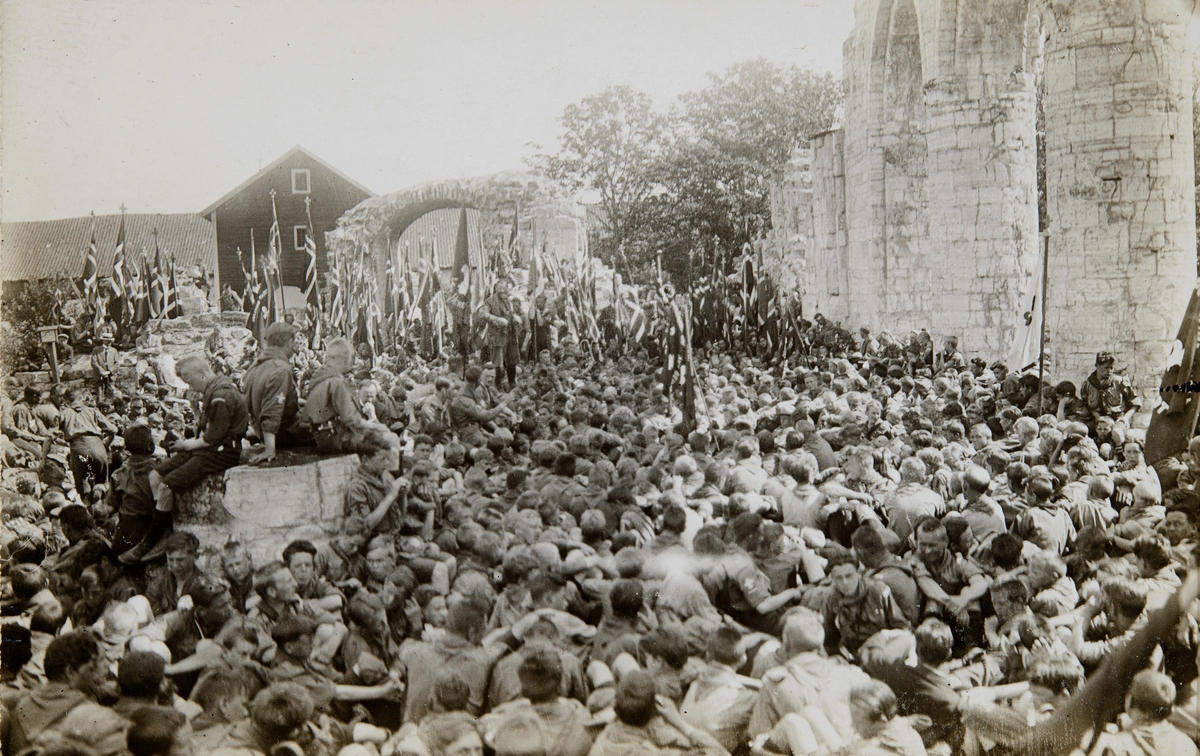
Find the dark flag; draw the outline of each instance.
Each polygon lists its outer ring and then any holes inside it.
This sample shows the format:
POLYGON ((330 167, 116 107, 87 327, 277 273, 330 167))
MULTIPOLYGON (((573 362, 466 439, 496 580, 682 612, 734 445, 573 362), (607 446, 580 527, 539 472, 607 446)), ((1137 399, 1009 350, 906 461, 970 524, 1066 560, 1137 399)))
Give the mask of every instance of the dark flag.
POLYGON ((123 328, 131 307, 131 295, 125 267, 125 258, 124 254, 125 238, 124 219, 122 214, 118 231, 112 266, 112 274, 110 280, 111 295, 108 307, 110 315, 119 327, 123 328))
POLYGON ((452 279, 456 287, 470 274, 468 227, 467 210, 464 204, 461 209, 455 247, 453 262, 452 279))
POLYGON ((753 258, 750 254, 751 245, 747 243, 743 250, 742 273, 742 310, 744 319, 743 324, 743 345, 748 347, 750 337, 758 335, 758 295, 756 266, 753 258))
POLYGON ((1160 388, 1161 403, 1154 411, 1146 434, 1145 459, 1148 464, 1153 464, 1167 457, 1186 451, 1195 428, 1200 407, 1200 395, 1189 385, 1200 381, 1200 361, 1197 354, 1198 325, 1200 321, 1200 301, 1198 291, 1194 289, 1171 352, 1160 388))

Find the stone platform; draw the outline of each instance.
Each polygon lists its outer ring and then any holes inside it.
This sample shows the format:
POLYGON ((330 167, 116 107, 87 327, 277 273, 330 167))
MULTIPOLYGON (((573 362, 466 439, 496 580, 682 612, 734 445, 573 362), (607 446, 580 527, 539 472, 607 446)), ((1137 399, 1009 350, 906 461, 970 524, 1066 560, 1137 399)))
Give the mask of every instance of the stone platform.
POLYGON ((245 544, 258 566, 277 558, 288 541, 303 538, 320 544, 340 527, 344 493, 359 464, 357 455, 327 456, 310 453, 286 451, 269 466, 237 466, 220 475, 210 476, 194 489, 178 498, 175 519, 177 529, 191 532, 198 537, 204 552, 219 551, 228 540, 235 539, 245 544))

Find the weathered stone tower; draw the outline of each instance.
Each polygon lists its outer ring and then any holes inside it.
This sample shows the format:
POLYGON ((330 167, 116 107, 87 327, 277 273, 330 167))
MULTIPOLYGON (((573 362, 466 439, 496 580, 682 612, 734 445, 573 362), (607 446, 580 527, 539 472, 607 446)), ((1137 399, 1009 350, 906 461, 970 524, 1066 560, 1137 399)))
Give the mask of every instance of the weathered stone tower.
POLYGON ((1046 126, 1046 173, 1050 242, 1048 330, 1055 335, 1050 352, 1059 368, 1078 375, 1090 369, 1097 346, 1108 345, 1134 370, 1142 388, 1157 389, 1157 374, 1163 366, 1196 277, 1192 55, 1185 28, 1195 3, 1166 0, 1058 0, 1048 3, 1043 18, 1046 38, 1043 103, 1046 126))
POLYGON ((856 27, 844 46, 845 128, 821 135, 812 144, 809 211, 788 216, 811 218, 811 229, 799 244, 781 236, 776 241, 807 254, 801 283, 806 311, 894 332, 928 327, 936 337, 957 333, 968 350, 999 356, 1008 350, 1030 294, 1039 288, 1038 107, 1043 108, 1050 243, 1049 346, 1056 377, 1082 378, 1096 349, 1109 347, 1140 385, 1153 389, 1196 276, 1190 48, 1186 31, 1196 0, 856 0, 856 27))

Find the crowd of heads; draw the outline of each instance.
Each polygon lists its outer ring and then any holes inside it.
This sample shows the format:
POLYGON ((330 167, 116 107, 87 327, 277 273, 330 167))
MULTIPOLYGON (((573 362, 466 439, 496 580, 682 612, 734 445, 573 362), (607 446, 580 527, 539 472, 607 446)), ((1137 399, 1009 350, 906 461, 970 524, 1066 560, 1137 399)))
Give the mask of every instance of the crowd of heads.
POLYGON ((526 362, 486 348, 482 357, 380 359, 339 338, 315 353, 287 326, 264 333, 264 351, 285 364, 301 408, 326 401, 334 418, 316 427, 359 457, 336 528, 266 554, 211 525, 194 532, 161 502, 176 500, 187 454, 230 419, 201 404, 229 386, 249 406, 249 436, 230 461, 260 461, 264 427, 282 448, 289 422, 268 424, 248 374, 262 359, 231 366, 208 353, 180 359, 174 369, 190 391, 142 380, 131 391, 103 378, 75 389, 5 386, 2 671, 4 752, 135 754, 227 753, 465 754, 770 753, 1020 753, 1033 732, 1058 721, 1111 659, 1142 656, 1109 691, 1108 727, 1072 734, 1087 749, 1158 743, 1156 753, 1194 753, 1197 627, 1187 610, 1196 588, 1186 584, 1200 516, 1200 446, 1148 466, 1137 392, 1102 352, 1091 375, 1057 383, 960 353, 956 339, 937 347, 927 333, 855 335, 819 317, 802 325, 803 349, 785 356, 697 344, 692 361, 696 399, 685 403, 662 350, 619 339, 603 345, 554 340, 526 362), (347 385, 353 408, 321 385, 330 376, 347 385), (1142 652, 1142 639, 1164 615, 1172 625, 1142 652))

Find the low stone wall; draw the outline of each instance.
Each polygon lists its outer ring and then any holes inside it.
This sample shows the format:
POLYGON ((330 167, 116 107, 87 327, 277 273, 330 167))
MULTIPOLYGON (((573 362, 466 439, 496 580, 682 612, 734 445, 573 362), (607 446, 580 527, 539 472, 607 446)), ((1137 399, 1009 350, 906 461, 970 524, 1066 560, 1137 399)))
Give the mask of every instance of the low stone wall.
POLYGON ((319 544, 329 538, 341 524, 345 491, 359 464, 357 456, 319 457, 308 455, 285 466, 262 467, 240 466, 229 469, 222 475, 210 476, 194 489, 179 497, 176 509, 176 528, 196 534, 205 552, 216 552, 231 538, 245 544, 258 566, 277 558, 289 541, 307 539, 319 544))

